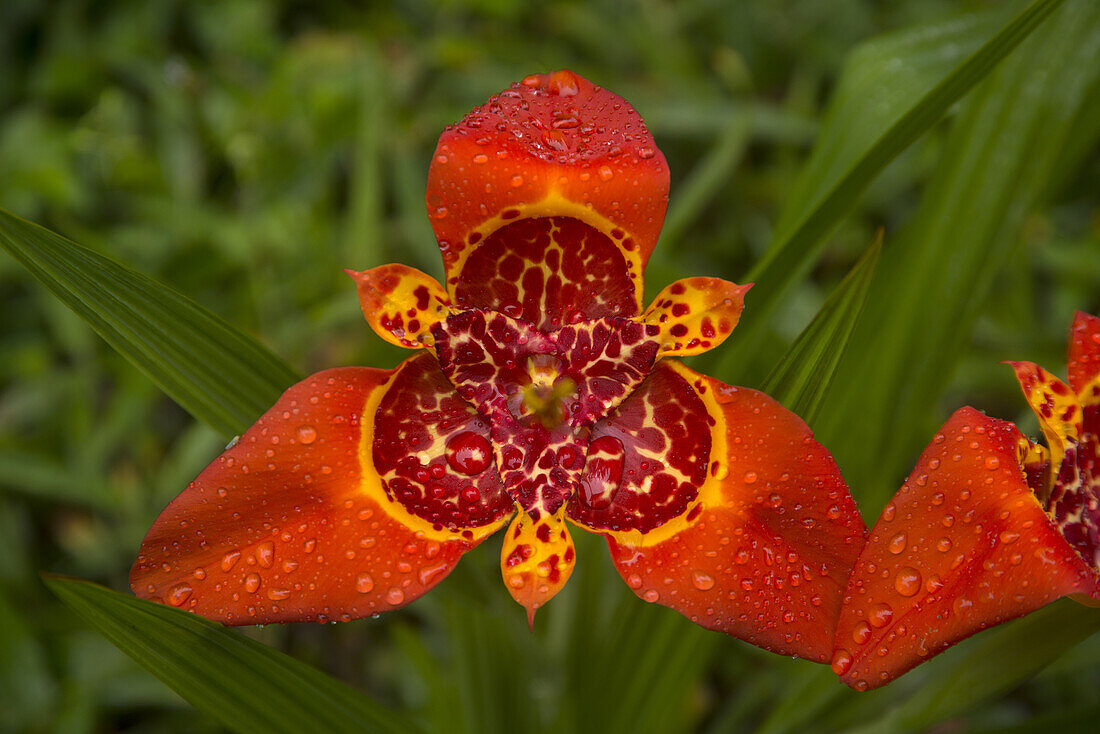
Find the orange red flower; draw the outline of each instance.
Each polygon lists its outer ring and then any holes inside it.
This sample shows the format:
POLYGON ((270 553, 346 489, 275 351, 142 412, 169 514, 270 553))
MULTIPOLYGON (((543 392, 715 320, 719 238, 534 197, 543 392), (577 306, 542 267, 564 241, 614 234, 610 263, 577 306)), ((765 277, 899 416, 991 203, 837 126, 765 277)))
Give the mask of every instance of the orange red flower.
POLYGON ((500 563, 508 592, 533 615, 567 582, 576 558, 569 525, 603 535, 624 582, 641 598, 673 608, 705 627, 722 630, 777 652, 828 661, 843 590, 867 532, 833 459, 799 418, 759 391, 731 386, 695 372, 674 359, 717 347, 737 324, 747 287, 708 277, 674 282, 643 308, 643 272, 664 220, 669 178, 667 165, 640 116, 625 100, 568 71, 525 78, 442 133, 429 172, 426 202, 445 265, 445 282, 399 264, 352 273, 368 324, 385 339, 418 352, 392 371, 353 366, 321 372, 296 385, 185 489, 149 530, 130 578, 134 592, 231 624, 352 619, 402 607, 440 582, 466 552, 506 525, 500 563))
POLYGON ((1032 362, 1010 362, 1046 437, 1047 447, 1029 441, 1012 423, 991 418, 969 407, 957 411, 936 435, 902 488, 885 508, 853 570, 837 631, 832 667, 850 686, 862 690, 885 684, 931 656, 978 631, 1035 610, 1067 594, 1091 605, 1100 599, 1100 319, 1078 311, 1073 324, 1068 354, 1068 385, 1032 362))

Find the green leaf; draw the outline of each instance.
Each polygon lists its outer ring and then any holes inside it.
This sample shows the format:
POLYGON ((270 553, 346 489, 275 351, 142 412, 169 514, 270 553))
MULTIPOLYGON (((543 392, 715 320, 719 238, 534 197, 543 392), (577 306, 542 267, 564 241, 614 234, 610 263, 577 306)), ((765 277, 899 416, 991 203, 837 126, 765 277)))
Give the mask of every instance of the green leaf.
POLYGON ((196 707, 238 732, 390 732, 397 734, 420 731, 414 722, 374 702, 341 683, 288 656, 215 623, 180 610, 122 594, 85 581, 46 576, 45 582, 61 601, 128 655, 196 707))
POLYGON ((828 386, 833 378, 863 309, 882 248, 881 230, 871 245, 787 351, 763 384, 762 389, 812 425, 821 409, 828 386))
POLYGON ((799 216, 790 215, 797 223, 779 229, 766 254, 742 281, 754 281, 754 308, 746 311, 738 327, 739 339, 726 349, 717 372, 725 379, 735 380, 735 371, 755 348, 772 312, 778 307, 787 288, 802 278, 817 260, 828 236, 845 216, 853 210, 862 194, 889 163, 940 120, 947 110, 983 79, 1060 5, 1064 0, 1035 0, 977 51, 959 64, 928 92, 917 98, 922 81, 907 86, 907 92, 914 95, 912 105, 902 111, 885 132, 873 140, 861 155, 852 159, 844 174, 831 184, 824 195, 802 194, 809 205, 799 216))
POLYGON ((41 282, 188 412, 227 435, 239 434, 276 401, 282 391, 298 379, 294 371, 255 340, 172 289, 35 224, 0 209, 0 243, 41 282))
MULTIPOLYGON (((1042 204, 1052 179, 1070 174, 1057 168, 1081 110, 1093 104, 1087 92, 1100 82, 1100 7, 1095 2, 1072 0, 965 103, 946 139, 942 156, 911 221, 889 241, 869 296, 866 314, 857 327, 817 429, 843 468, 858 501, 872 511, 884 505, 936 428, 959 404, 938 405, 979 318, 989 308, 996 277, 1020 261, 1021 227, 1029 213, 1042 204)), ((1003 385, 1012 386, 1011 372, 1002 370, 1003 385)), ((1095 142, 1098 129, 1087 132, 1095 142)), ((1002 359, 1027 356, 1004 354, 1002 359)))

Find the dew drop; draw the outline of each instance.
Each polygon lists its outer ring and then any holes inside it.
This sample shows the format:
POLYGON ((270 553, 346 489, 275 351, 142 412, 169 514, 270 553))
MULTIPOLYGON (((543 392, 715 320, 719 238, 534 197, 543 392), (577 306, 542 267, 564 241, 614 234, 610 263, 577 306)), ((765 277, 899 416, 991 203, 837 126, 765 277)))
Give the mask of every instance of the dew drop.
POLYGON ((902 532, 897 534, 889 541, 888 546, 889 552, 895 555, 901 554, 907 548, 907 537, 906 533, 902 532))
POLYGON ((636 590, 642 587, 643 581, 640 575, 632 573, 628 575, 626 581, 630 588, 636 590))
POLYGON ((749 471, 744 474, 743 480, 747 484, 753 484, 757 481, 758 477, 757 473, 753 471, 749 471))
POLYGON ((246 591, 250 593, 256 593, 261 585, 261 577, 255 573, 249 573, 244 580, 244 586, 246 591))
POLYGON ((405 598, 404 592, 400 588, 392 587, 386 592, 386 601, 390 604, 394 606, 400 605, 404 602, 405 598))
POLYGON ((834 673, 839 676, 843 676, 851 667, 853 660, 849 652, 842 648, 838 648, 834 654, 831 663, 831 667, 834 673))
POLYGON ((298 441, 302 444, 306 444, 307 445, 313 443, 317 437, 317 431, 312 425, 303 425, 298 427, 296 432, 298 441))
POLYGON ((649 589, 643 593, 642 597, 645 601, 653 603, 657 602, 659 599, 659 593, 654 589, 649 589))
POLYGON ((912 567, 907 566, 900 569, 895 576, 894 583, 895 590, 901 595, 907 597, 914 596, 921 588, 922 578, 918 570, 912 567))
POLYGON ((420 568, 417 573, 418 580, 423 586, 428 586, 434 583, 444 575, 450 567, 448 563, 440 563, 420 568))
POLYGON ((870 606, 868 610, 869 620, 870 624, 874 627, 879 628, 885 627, 889 623, 892 618, 893 612, 892 608, 886 603, 877 603, 870 606))
POLYGON ((167 599, 170 604, 177 607, 182 606, 191 596, 193 589, 189 584, 183 583, 175 586, 170 589, 167 599))
POLYGON ((279 601, 288 598, 291 594, 291 590, 284 588, 272 588, 267 591, 267 597, 273 601, 279 601))
POLYGON ((363 573, 356 576, 356 589, 358 593, 366 594, 372 591, 374 587, 374 580, 369 574, 363 573))
POLYGON ((448 441, 446 447, 446 457, 448 465, 455 471, 468 476, 480 474, 488 468, 492 461, 492 448, 488 440, 480 434, 470 431, 465 431, 457 434, 448 441))
POLYGON ((692 582, 694 587, 699 590, 704 591, 712 589, 715 584, 714 578, 705 572, 696 569, 692 574, 692 582))
POLYGON ((598 174, 603 181, 610 181, 614 176, 614 170, 609 166, 605 165, 598 168, 598 174))
POLYGON ((949 538, 945 536, 940 538, 937 542, 936 547, 939 552, 947 553, 952 547, 952 542, 949 538))
POLYGON ((852 638, 855 643, 861 645, 866 643, 872 636, 872 629, 869 623, 865 620, 860 620, 853 629, 852 638))
POLYGON ((273 545, 270 541, 266 541, 256 546, 256 558, 259 565, 264 568, 268 568, 272 567, 274 551, 273 545))
POLYGON ((990 456, 985 459, 985 465, 986 469, 991 470, 996 470, 999 466, 1000 463, 998 458, 994 456, 990 456))
POLYGON ((241 556, 241 552, 238 550, 233 550, 226 553, 221 560, 221 567, 224 573, 230 571, 237 563, 241 556))

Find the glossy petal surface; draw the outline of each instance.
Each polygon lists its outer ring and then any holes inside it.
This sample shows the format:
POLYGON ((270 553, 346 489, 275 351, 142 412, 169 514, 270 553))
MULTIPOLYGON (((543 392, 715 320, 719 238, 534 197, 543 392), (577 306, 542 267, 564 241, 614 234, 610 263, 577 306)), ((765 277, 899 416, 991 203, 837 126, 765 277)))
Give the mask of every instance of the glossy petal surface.
MULTIPOLYGON (((682 514, 649 531, 607 532, 612 558, 628 586, 641 598, 671 607, 703 626, 731 634, 775 652, 826 662, 831 655, 835 625, 849 571, 860 550, 866 530, 834 461, 799 418, 759 391, 729 386, 674 363, 661 363, 693 389, 707 416, 711 437, 710 457, 698 495, 682 514)), ((635 396, 630 397, 619 412, 625 411, 635 396)), ((668 426, 658 418, 656 428, 668 426)))
POLYGON ((640 274, 630 269, 630 261, 612 238, 619 230, 606 234, 576 218, 558 216, 520 219, 505 224, 484 239, 468 257, 460 274, 451 278, 455 301, 460 307, 490 309, 524 320, 542 329, 551 329, 587 318, 614 317, 633 317, 640 309, 640 274))
POLYGON ((1078 311, 1075 315, 1070 337, 1068 361, 1068 381, 1071 388, 1077 393, 1081 393, 1087 384, 1100 375, 1100 317, 1078 311))
POLYGON ((398 346, 409 348, 432 347, 433 343, 431 332, 433 327, 451 311, 450 298, 440 284, 422 271, 399 264, 390 264, 360 272, 346 271, 356 282, 362 311, 373 330, 382 338, 398 346))
POLYGON ((449 288, 454 286, 468 256, 480 242, 507 223, 519 219, 554 216, 576 218, 610 238, 624 254, 631 277, 638 279, 659 234, 667 205, 668 167, 640 116, 625 100, 568 71, 530 76, 492 98, 442 134, 428 174, 427 201, 429 214, 444 258, 449 288))
POLYGON ((159 600, 229 624, 350 619, 402 607, 444 579, 461 556, 501 523, 484 525, 466 535, 434 527, 388 498, 371 462, 373 422, 363 416, 373 416, 393 373, 369 368, 340 368, 319 373, 290 388, 266 414, 205 470, 162 513, 145 538, 130 579, 137 595, 159 600))
POLYGON ((1026 442, 1011 423, 990 418, 971 408, 963 408, 953 415, 923 453, 910 477, 884 510, 854 568, 837 630, 833 667, 846 683, 859 690, 881 686, 934 654, 984 628, 1026 614, 1066 594, 1096 592, 1096 578, 1054 528, 1028 486, 1021 462, 1027 455, 1026 442))
POLYGON ((660 292, 643 316, 643 321, 660 328, 661 356, 684 356, 702 353, 721 344, 736 326, 743 308, 744 296, 752 285, 742 286, 717 278, 695 277, 674 282, 660 292))
POLYGON ((473 533, 472 529, 496 523, 513 511, 513 503, 504 490, 494 459, 488 422, 481 418, 471 405, 459 397, 431 355, 421 354, 406 360, 398 369, 377 405, 371 451, 375 470, 379 475, 387 495, 437 530, 445 528, 458 533, 473 533))

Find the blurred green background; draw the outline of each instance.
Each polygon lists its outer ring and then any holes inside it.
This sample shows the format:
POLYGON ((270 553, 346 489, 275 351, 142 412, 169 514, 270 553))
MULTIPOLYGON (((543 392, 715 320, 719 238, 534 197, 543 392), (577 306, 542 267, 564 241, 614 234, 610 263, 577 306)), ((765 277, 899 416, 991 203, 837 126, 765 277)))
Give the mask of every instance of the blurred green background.
MULTIPOLYGON (((353 285, 340 270, 397 261, 442 274, 423 200, 428 161, 441 128, 525 74, 567 67, 628 98, 646 119, 673 172, 667 227, 647 276, 651 295, 674 278, 699 274, 741 279, 798 218, 798 210, 865 139, 862 126, 889 117, 991 36, 1023 3, 839 0, 414 1, 353 7, 338 2, 4 1, 0 5, 0 206, 154 276, 259 338, 303 374, 337 365, 394 366, 403 354, 379 341, 363 323, 353 285)), ((1068 2, 989 78, 885 169, 817 255, 790 266, 806 270, 744 345, 695 363, 726 380, 757 386, 882 227, 887 245, 864 316, 813 428, 835 455, 871 523, 935 429, 958 405, 969 404, 1038 432, 1003 359, 1031 359, 1064 374, 1065 339, 1074 309, 1100 313, 1100 19, 1086 0, 1068 2)), ((1099 716, 1100 641, 1091 618, 1033 678, 1024 641, 1004 653, 1024 672, 962 702, 920 701, 921 687, 951 667, 952 659, 871 696, 852 695, 821 667, 770 655, 634 599, 613 571, 598 538, 578 538, 578 573, 530 632, 499 579, 494 539, 469 556, 437 591, 396 614, 334 626, 269 627, 249 633, 416 717, 432 731, 831 731, 835 730, 1038 731, 1099 716), (894 712, 907 705, 924 716, 900 721, 894 712)), ((194 421, 6 255, 0 255, 0 732, 195 732, 221 731, 71 614, 40 584, 40 570, 82 576, 122 591, 139 541, 157 513, 221 448, 228 438, 194 421)), ((1061 606, 1032 625, 1059 624, 1061 606)))

